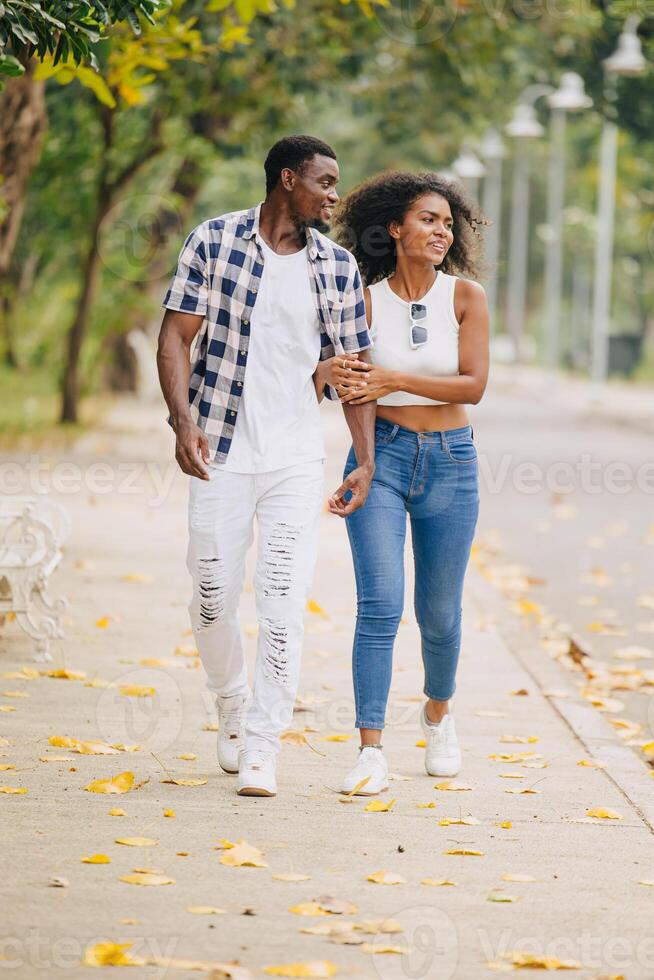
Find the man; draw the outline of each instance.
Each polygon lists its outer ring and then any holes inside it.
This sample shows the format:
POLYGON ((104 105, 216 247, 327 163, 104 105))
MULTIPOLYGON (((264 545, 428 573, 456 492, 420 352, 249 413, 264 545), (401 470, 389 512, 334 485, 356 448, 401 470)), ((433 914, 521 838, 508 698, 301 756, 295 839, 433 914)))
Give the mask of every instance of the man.
MULTIPOLYGON (((166 309, 159 338, 158 363, 160 381, 176 437, 176 460, 190 477, 188 566, 193 580, 190 620, 219 714, 218 761, 225 772, 238 772, 238 794, 269 797, 276 794, 275 766, 280 733, 290 725, 299 677, 305 605, 316 559, 318 527, 323 497, 324 446, 314 376, 319 360, 345 365, 344 354, 355 356, 370 346, 360 274, 354 256, 325 237, 338 196, 339 169, 333 148, 313 137, 292 135, 274 144, 265 161, 266 199, 259 206, 201 222, 187 237, 163 305, 166 309), (255 514, 258 532, 255 586, 259 632, 253 689, 249 690, 237 612, 255 514), (190 346, 197 336, 189 378, 190 346)), ((359 407, 343 406, 359 465, 331 498, 330 509, 342 517, 364 504, 374 470, 374 402, 359 407)), ((327 387, 328 397, 337 398, 334 388, 327 387)))

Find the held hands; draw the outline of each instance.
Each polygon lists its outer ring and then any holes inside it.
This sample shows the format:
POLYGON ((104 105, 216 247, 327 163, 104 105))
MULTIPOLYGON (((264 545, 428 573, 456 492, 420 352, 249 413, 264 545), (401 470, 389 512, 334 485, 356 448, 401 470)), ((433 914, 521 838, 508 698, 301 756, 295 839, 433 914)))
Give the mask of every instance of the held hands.
POLYGON ((209 473, 206 465, 209 461, 209 452, 207 439, 203 431, 194 423, 187 421, 179 423, 175 426, 176 438, 176 445, 175 456, 178 464, 184 473, 205 480, 209 480, 209 473))
POLYGON ((387 369, 376 366, 364 361, 352 361, 350 356, 346 359, 340 357, 332 359, 338 363, 332 370, 335 380, 333 384, 342 402, 357 405, 376 400, 386 395, 398 390, 395 373, 387 369))

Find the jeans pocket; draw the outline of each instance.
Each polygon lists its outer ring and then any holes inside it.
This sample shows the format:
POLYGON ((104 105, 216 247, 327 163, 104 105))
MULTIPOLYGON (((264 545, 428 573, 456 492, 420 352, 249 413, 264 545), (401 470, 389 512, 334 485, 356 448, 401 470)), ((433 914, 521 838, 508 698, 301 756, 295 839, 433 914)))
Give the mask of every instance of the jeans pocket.
POLYGON ((465 464, 466 463, 473 463, 477 461, 477 451, 472 436, 452 443, 448 443, 446 447, 446 452, 448 457, 452 462, 465 464))
POLYGON ((377 424, 375 430, 375 444, 376 448, 384 447, 390 444, 396 436, 399 429, 399 425, 381 425, 377 424))

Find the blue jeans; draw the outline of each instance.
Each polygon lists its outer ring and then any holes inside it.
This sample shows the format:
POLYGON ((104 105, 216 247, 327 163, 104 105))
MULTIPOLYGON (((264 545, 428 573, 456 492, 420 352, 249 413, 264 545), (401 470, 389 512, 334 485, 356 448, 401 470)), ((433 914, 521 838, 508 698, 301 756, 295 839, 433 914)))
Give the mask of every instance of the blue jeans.
MULTIPOLYGON (((442 431, 417 433, 382 419, 376 419, 376 471, 365 505, 345 519, 352 552, 357 586, 357 618, 353 649, 353 676, 356 710, 356 728, 383 729, 392 673, 393 647, 404 606, 404 553, 407 512, 410 516, 415 570, 414 608, 420 631, 425 678, 424 693, 430 699, 445 701, 453 696, 461 636, 461 609, 463 584, 479 510, 477 455, 471 426, 442 431)), ((344 475, 348 475, 357 465, 353 449, 347 459, 344 475)))

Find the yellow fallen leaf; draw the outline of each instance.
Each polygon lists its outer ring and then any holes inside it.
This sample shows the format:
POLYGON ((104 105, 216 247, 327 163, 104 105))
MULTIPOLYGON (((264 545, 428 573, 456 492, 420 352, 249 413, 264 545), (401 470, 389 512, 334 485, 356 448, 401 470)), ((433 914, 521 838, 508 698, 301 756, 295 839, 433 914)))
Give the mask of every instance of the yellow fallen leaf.
POLYGON ((394 954, 403 955, 409 953, 409 949, 406 947, 397 946, 389 944, 379 944, 363 943, 360 948, 361 948, 362 952, 373 954, 394 954))
POLYGON ((159 840, 136 836, 138 837, 120 838, 115 839, 116 843, 128 846, 154 846, 158 844, 159 840))
POLYGON ((153 576, 145 573, 134 572, 132 573, 128 573, 123 576, 123 580, 127 582, 138 583, 150 583, 154 581, 153 576))
POLYGON ((226 910, 219 907, 207 906, 193 906, 187 907, 186 911, 192 914, 201 915, 226 914, 226 910))
POLYGON ((140 957, 135 957, 126 951, 132 947, 134 943, 116 943, 108 941, 95 944, 86 948, 82 965, 91 967, 106 966, 140 966, 146 962, 140 957))
POLYGON ((85 679, 87 676, 86 672, 71 670, 64 668, 55 668, 57 669, 45 670, 41 672, 44 676, 46 676, 57 679, 80 680, 85 679))
POLYGON ((288 911, 294 914, 302 916, 326 916, 330 914, 326 909, 321 906, 319 902, 315 901, 302 903, 289 907, 288 911))
POLYGON ((322 980, 322 978, 329 978, 335 976, 338 971, 336 965, 330 961, 324 960, 319 960, 315 961, 295 962, 285 964, 269 966, 264 968, 263 972, 270 975, 293 978, 303 978, 303 980, 322 980))
POLYGON ((9 690, 0 692, 3 697, 14 698, 28 698, 30 697, 29 693, 24 691, 18 690, 9 690))
POLYGON ((364 811, 369 812, 388 812, 393 806, 396 800, 394 798, 387 802, 378 801, 378 800, 371 801, 364 807, 364 811))
POLYGON ((3 679, 21 679, 32 680, 37 679, 40 675, 40 671, 34 668, 28 667, 24 667, 19 670, 7 671, 1 675, 3 679))
POLYGON ((305 874, 293 873, 282 873, 272 875, 273 879, 290 882, 298 882, 303 881, 310 880, 310 876, 305 874))
POLYGON ((421 885, 434 886, 456 886, 457 883, 453 881, 446 878, 442 879, 436 879, 426 878, 421 880, 421 885))
POLYGON ((417 809, 418 808, 436 808, 439 804, 436 802, 429 802, 427 803, 420 803, 416 804, 417 809))
POLYGON ((512 828, 512 821, 508 820, 505 820, 500 822, 499 826, 504 829, 508 829, 512 828))
POLYGON ((616 811, 603 807, 599 807, 595 808, 590 808, 586 810, 586 816, 606 819, 623 819, 623 815, 616 811))
POLYGON ((96 620, 95 627, 102 629, 106 629, 110 622, 110 616, 104 616, 96 620))
POLYGON ((512 735, 506 734, 508 735, 501 735, 499 741, 503 743, 517 743, 521 744, 538 742, 539 738, 536 736, 528 736, 512 735))
POLYGON ((371 777, 369 776, 364 778, 357 783, 352 790, 345 794, 343 794, 343 798, 340 800, 343 802, 350 799, 366 786, 369 781, 371 777))
POLYGON ((332 742, 346 742, 352 737, 351 733, 341 733, 327 736, 323 736, 318 739, 319 741, 332 742))
POLYGON ((237 843, 226 849, 224 854, 220 857, 220 863, 232 867, 239 867, 243 866, 252 867, 268 867, 267 863, 263 859, 262 851, 253 846, 248 844, 244 839, 240 839, 237 843))
POLYGON ((503 971, 512 967, 523 968, 539 968, 548 970, 569 969, 581 969, 581 964, 573 960, 562 960, 553 956, 539 956, 529 952, 511 951, 492 961, 487 961, 486 965, 491 969, 503 971))
POLYGON ((126 812, 121 808, 116 807, 109 809, 108 814, 112 816, 125 816, 126 812))
POLYGON ((78 740, 76 738, 65 736, 50 736, 47 742, 52 746, 67 748, 73 748, 78 744, 78 740))
POLYGON ((522 788, 518 787, 511 787, 504 790, 503 792, 518 795, 536 795, 541 793, 541 791, 530 787, 526 787, 522 788))
POLYGON ((153 886, 174 884, 175 880, 164 875, 147 872, 136 872, 136 873, 120 876, 120 880, 126 883, 137 885, 153 886))
POLYGON ((177 778, 167 777, 169 778, 162 779, 161 782, 183 786, 199 786, 207 784, 208 780, 206 777, 182 778, 177 778))
POLYGON ((521 762, 523 761, 542 758, 541 754, 533 752, 517 752, 513 753, 495 753, 489 754, 488 758, 495 761, 499 761, 509 763, 521 762))
POLYGON ((597 760, 580 759, 577 763, 578 766, 593 768, 605 768, 606 764, 597 760))
POLYGON ((91 741, 87 742, 78 741, 72 750, 80 754, 95 755, 102 755, 119 754, 119 750, 108 744, 100 741, 91 741))
POLYGON ((367 876, 367 881, 374 883, 386 885, 406 884, 406 879, 400 875, 386 871, 377 871, 367 876))
POLYGON ((111 778, 95 780, 83 788, 87 791, 102 794, 120 794, 128 792, 132 787, 134 783, 134 772, 126 771, 111 778))
POLYGON ((16 710, 15 706, 9 705, 0 705, 0 712, 4 713, 8 713, 15 712, 16 710))
POLYGON ((181 645, 176 647, 174 653, 176 656, 193 657, 199 657, 199 652, 194 645, 181 645))
POLYGON ((172 809, 165 809, 162 815, 166 818, 175 818, 176 814, 174 810, 172 809))
POLYGON ((483 856, 484 852, 478 850, 467 848, 454 848, 446 850, 442 853, 452 855, 462 855, 479 856, 483 856))
POLYGON ((426 748, 426 742, 424 739, 420 739, 415 742, 415 747, 424 748, 426 748))
POLYGON ((308 612, 318 615, 325 619, 329 619, 330 617, 326 612, 316 601, 312 599, 308 599, 306 608, 308 612))
POLYGON ((515 896, 499 891, 492 891, 487 897, 487 901, 501 903, 510 903, 518 901, 519 896, 515 896))
POLYGON ((435 789, 443 791, 472 791, 472 786, 451 779, 447 779, 438 783, 434 787, 435 789))
POLYGON ((155 695, 155 687, 150 687, 135 685, 120 685, 119 690, 122 695, 130 697, 147 697, 155 695))
POLYGON ((121 743, 111 743, 111 748, 118 750, 120 752, 126 752, 130 753, 135 752, 141 750, 142 746, 139 744, 133 743, 129 744, 121 743))
POLYGON ((464 817, 460 818, 444 818, 438 821, 439 826, 460 825, 479 825, 480 821, 473 817, 464 817))
POLYGON ((194 753, 185 753, 178 756, 180 760, 188 761, 192 761, 197 759, 197 755, 194 753))
POLYGON ((503 880, 513 882, 520 882, 524 883, 537 881, 538 880, 529 875, 516 873, 505 873, 501 876, 503 880))
POLYGON ((83 857, 80 859, 82 863, 97 864, 106 864, 111 863, 111 859, 105 854, 99 853, 87 857, 83 857))
POLYGON ((28 789, 23 787, 0 786, 0 793, 4 793, 10 795, 23 795, 28 793, 28 789))
POLYGON ((2 763, 4 764, 0 764, 0 771, 3 771, 16 770, 16 765, 14 764, 6 764, 2 763))
POLYGON ((654 880, 648 879, 642 879, 637 881, 637 883, 647 886, 654 887, 654 880))

